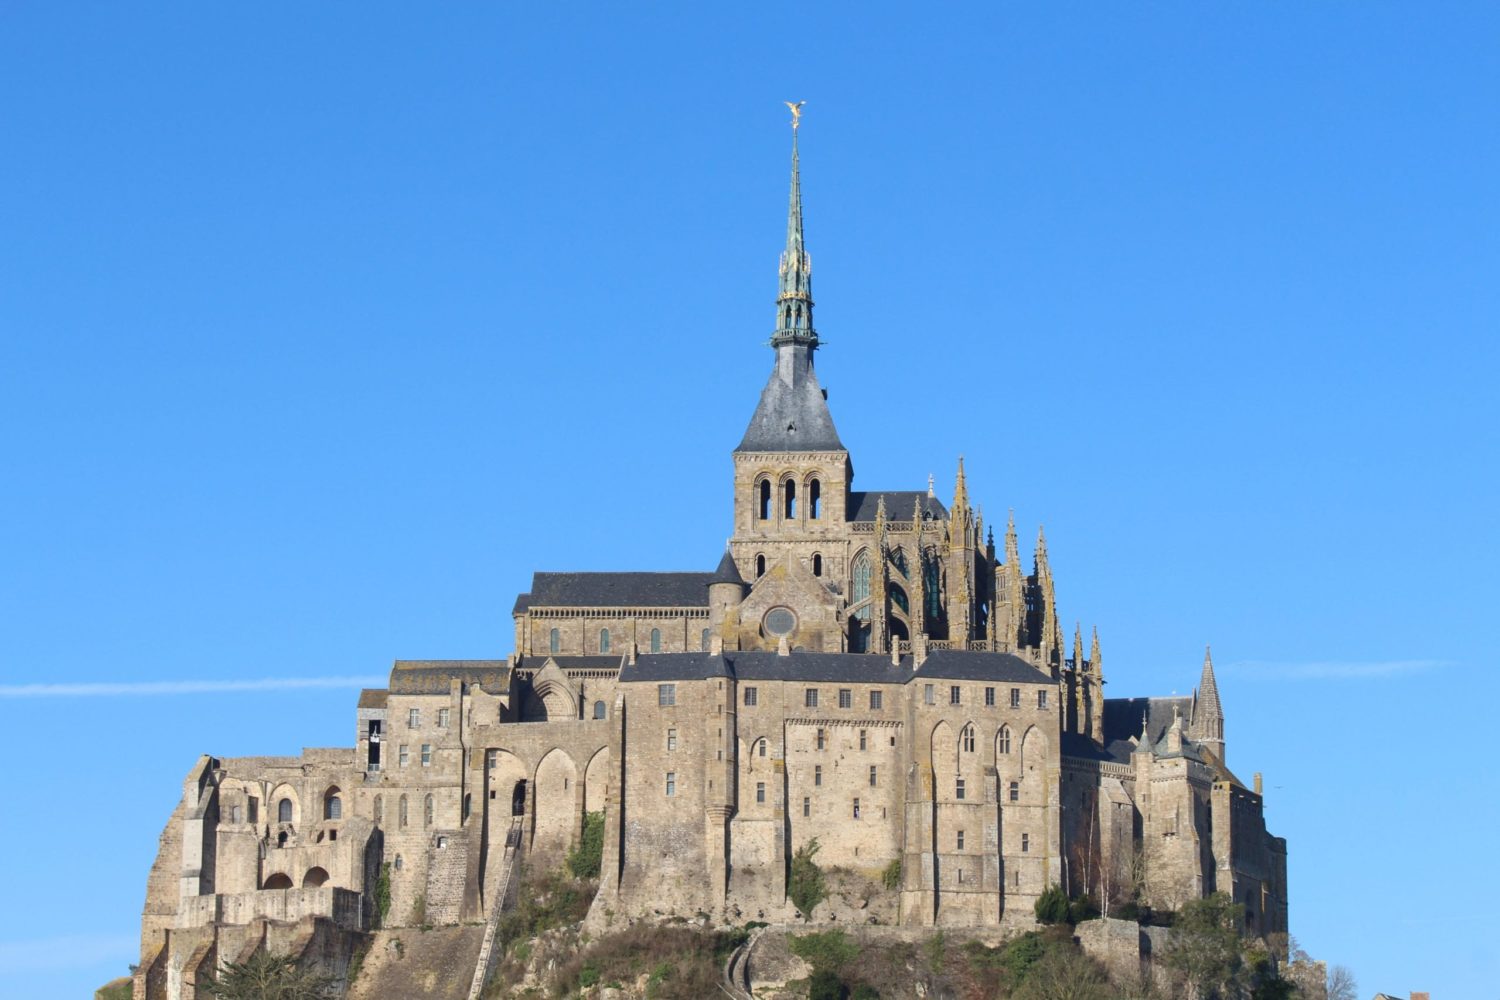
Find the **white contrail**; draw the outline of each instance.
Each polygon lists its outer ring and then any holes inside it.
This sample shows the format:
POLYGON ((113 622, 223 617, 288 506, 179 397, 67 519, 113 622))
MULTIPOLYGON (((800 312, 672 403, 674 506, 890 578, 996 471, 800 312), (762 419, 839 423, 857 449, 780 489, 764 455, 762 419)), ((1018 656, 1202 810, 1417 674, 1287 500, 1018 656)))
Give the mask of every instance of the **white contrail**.
POLYGON ((10 698, 167 696, 212 693, 275 691, 327 688, 382 687, 387 680, 382 677, 356 676, 278 678, 235 680, 194 680, 131 682, 41 683, 17 685, 0 685, 0 699, 10 698))

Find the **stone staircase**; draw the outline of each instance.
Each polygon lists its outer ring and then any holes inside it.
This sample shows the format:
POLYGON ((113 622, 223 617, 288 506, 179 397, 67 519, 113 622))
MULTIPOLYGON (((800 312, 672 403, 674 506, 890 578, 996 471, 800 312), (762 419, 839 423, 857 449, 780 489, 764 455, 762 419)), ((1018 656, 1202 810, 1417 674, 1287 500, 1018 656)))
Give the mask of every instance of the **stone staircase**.
POLYGON ((515 817, 506 836, 504 853, 499 864, 494 866, 486 879, 485 898, 489 911, 468 995, 468 1000, 478 1000, 489 975, 494 957, 494 945, 496 932, 519 860, 523 835, 523 817, 515 817))

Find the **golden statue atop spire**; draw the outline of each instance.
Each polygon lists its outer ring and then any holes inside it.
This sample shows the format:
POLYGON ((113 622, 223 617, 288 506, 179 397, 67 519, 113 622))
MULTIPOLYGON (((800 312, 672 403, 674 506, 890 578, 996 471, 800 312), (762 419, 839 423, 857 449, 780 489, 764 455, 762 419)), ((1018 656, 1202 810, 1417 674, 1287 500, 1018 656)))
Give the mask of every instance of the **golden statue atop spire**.
POLYGON ((805 105, 805 101, 792 102, 786 101, 782 102, 790 109, 792 116, 791 124, 794 131, 798 129, 802 112, 801 108, 805 105))

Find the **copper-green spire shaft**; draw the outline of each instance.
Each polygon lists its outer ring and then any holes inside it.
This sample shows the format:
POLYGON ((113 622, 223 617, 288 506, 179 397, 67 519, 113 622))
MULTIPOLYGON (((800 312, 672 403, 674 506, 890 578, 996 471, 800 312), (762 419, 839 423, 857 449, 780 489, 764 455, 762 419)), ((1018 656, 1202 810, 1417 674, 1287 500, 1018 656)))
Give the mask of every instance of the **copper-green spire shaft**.
POLYGON ((786 102, 793 113, 793 143, 790 192, 786 244, 780 260, 777 328, 771 343, 777 349, 787 344, 804 345, 811 351, 819 342, 812 323, 811 262, 805 247, 800 187, 798 139, 802 102, 786 102))

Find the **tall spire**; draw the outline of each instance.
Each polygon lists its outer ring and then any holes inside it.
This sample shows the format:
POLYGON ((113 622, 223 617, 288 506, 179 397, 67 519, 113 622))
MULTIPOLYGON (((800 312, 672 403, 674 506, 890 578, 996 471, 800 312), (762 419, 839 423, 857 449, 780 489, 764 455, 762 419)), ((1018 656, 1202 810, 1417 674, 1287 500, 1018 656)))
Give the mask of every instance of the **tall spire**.
POLYGON ((1222 763, 1225 758, 1224 749, 1224 717, 1211 658, 1211 648, 1206 648, 1191 728, 1193 738, 1208 745, 1217 755, 1222 763))
POLYGON ((812 322, 811 265, 804 241, 799 169, 798 132, 803 102, 786 102, 793 115, 792 165, 786 243, 780 258, 776 329, 770 341, 776 353, 775 367, 737 452, 843 451, 822 389, 813 370, 813 354, 820 343, 812 322))
POLYGON ((793 136, 791 177, 786 242, 779 264, 779 292, 777 302, 778 324, 771 344, 778 349, 787 344, 806 345, 810 359, 819 342, 812 323, 811 268, 810 257, 805 248, 801 197, 798 140, 802 102, 786 102, 793 114, 792 125, 793 136))

